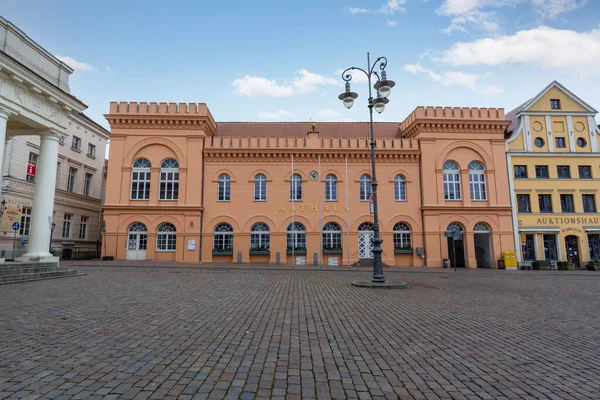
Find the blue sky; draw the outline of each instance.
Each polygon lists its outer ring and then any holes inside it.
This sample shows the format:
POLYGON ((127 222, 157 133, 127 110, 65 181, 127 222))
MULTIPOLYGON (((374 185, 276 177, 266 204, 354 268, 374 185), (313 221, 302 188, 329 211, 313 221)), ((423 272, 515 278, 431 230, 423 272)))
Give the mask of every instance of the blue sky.
POLYGON ((72 92, 90 106, 86 114, 107 127, 104 115, 111 101, 206 102, 217 121, 357 121, 368 120, 365 83, 357 82, 352 88, 360 95, 352 110, 346 110, 336 96, 343 90, 340 71, 351 66, 366 67, 366 53, 388 57, 388 77, 397 81, 386 110, 376 120, 401 121, 418 105, 503 107, 508 111, 534 95, 555 79, 596 108, 600 108, 600 0, 409 0, 245 1, 212 2, 206 1, 20 1, 4 1, 0 13, 53 54, 62 57, 77 70, 70 79, 72 92))

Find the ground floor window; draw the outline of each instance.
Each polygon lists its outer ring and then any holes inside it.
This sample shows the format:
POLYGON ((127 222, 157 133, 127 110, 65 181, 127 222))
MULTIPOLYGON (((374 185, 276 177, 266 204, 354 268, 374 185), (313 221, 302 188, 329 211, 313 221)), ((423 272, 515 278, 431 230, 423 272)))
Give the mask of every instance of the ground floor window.
POLYGON ((342 240, 341 229, 338 223, 330 222, 324 225, 322 235, 322 246, 324 250, 342 250, 342 240))
POLYGON ((590 259, 593 260, 600 261, 600 234, 596 233, 594 234, 588 234, 588 243, 589 247, 590 259))
POLYGON ((287 250, 306 250, 306 229, 304 225, 298 222, 294 222, 288 226, 287 231, 287 250))
POLYGON ((393 233, 394 249, 397 250, 411 250, 412 248, 411 232, 410 228, 407 223, 402 222, 398 222, 400 223, 395 224, 393 229, 393 233))
POLYGON ((31 215, 32 209, 28 207, 24 207, 22 210, 21 222, 20 231, 20 235, 28 236, 30 231, 31 217, 31 215))
POLYGON ((533 261, 536 259, 535 256, 534 235, 532 234, 527 234, 526 233, 525 238, 526 239, 524 243, 522 243, 522 250, 523 260, 526 261, 533 261))
POLYGON ((231 225, 227 223, 222 223, 215 226, 214 233, 213 250, 220 251, 233 251, 233 229, 231 225))
POLYGON ((269 250, 270 246, 270 232, 269 227, 264 223, 260 222, 253 225, 251 229, 250 243, 251 249, 249 250, 254 251, 269 250))
POLYGON ((552 261, 558 260, 557 243, 557 239, 555 234, 543 234, 544 251, 546 260, 554 260, 552 261))
POLYGON ((157 234, 157 251, 166 252, 172 252, 176 251, 176 229, 174 225, 170 223, 163 223, 158 227, 157 234))

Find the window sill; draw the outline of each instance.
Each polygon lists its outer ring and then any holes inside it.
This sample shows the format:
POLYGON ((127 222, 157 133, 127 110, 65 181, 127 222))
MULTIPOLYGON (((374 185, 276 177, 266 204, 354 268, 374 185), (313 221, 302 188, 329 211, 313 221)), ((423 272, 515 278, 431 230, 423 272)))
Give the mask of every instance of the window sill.
POLYGON ((323 254, 342 254, 343 250, 330 250, 324 249, 323 252, 323 254))
POLYGON ((396 199, 395 202, 407 202, 407 200, 406 199, 402 200, 396 199))
POLYGON ((335 199, 327 199, 324 201, 329 202, 336 202, 339 200, 335 199))
POLYGON ((413 254, 413 250, 412 249, 410 250, 399 250, 395 249, 394 252, 394 254, 413 254))
POLYGON ((71 147, 72 150, 76 152, 81 153, 81 150, 77 148, 73 147, 71 147))
POLYGON ((249 254, 252 255, 269 255, 270 253, 270 251, 269 250, 266 250, 262 251, 250 251, 249 254))
POLYGON ((174 253, 177 251, 175 250, 158 250, 157 248, 156 252, 161 253, 174 253))
POLYGON ((306 254, 306 250, 297 250, 291 251, 293 250, 287 250, 287 254, 290 255, 294 254, 295 255, 304 255, 306 254))
POLYGON ((96 159, 96 156, 88 153, 87 156, 88 157, 94 159, 96 159))
POLYGON ((470 201, 475 202, 488 202, 488 201, 487 199, 479 200, 475 200, 473 199, 470 201))
POLYGON ((149 201, 149 199, 134 199, 130 198, 130 201, 149 201))
POLYGON ((227 203, 231 201, 229 200, 218 200, 218 202, 225 203, 227 203))
POLYGON ((264 199, 254 199, 254 202, 265 202, 268 200, 264 199))
POLYGON ((177 199, 158 199, 159 202, 176 202, 179 200, 177 199))
POLYGON ((212 253, 214 255, 233 255, 233 251, 221 251, 213 250, 212 253))
POLYGON ((461 199, 445 199, 446 202, 460 202, 463 200, 461 199))
POLYGON ((294 200, 290 199, 289 201, 294 203, 303 202, 303 200, 294 200))

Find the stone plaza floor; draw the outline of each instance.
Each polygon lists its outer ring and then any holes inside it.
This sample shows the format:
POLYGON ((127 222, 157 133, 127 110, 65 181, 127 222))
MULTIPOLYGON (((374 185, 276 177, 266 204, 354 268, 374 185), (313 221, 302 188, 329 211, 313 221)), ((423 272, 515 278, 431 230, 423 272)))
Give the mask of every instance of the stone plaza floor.
POLYGON ((295 399, 380 399, 500 399, 600 399, 600 274, 539 271, 467 271, 387 272, 386 278, 409 282, 408 290, 383 290, 352 287, 352 280, 368 278, 371 272, 344 271, 115 267, 93 265, 75 267, 87 276, 0 286, 0 398, 90 399, 94 398, 295 399))

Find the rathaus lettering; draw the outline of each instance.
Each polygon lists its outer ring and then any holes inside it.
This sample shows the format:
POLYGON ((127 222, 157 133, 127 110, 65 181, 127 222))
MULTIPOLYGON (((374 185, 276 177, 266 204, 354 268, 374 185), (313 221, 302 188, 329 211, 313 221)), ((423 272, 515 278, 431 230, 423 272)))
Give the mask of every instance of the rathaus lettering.
MULTIPOLYGON (((285 212, 286 210, 296 212, 300 211, 301 212, 308 211, 307 205, 303 204, 296 206, 286 208, 283 204, 278 204, 278 212, 285 212)), ((322 211, 327 212, 331 211, 336 212, 340 211, 340 207, 336 204, 332 204, 330 209, 330 205, 324 205, 322 211)), ((310 204, 308 207, 311 212, 318 212, 319 208, 318 204, 310 204)), ((349 205, 345 204, 343 210, 348 212, 350 209, 349 205)))
POLYGON ((600 217, 565 217, 549 218, 546 217, 537 219, 537 224, 598 224, 600 221, 600 217))

